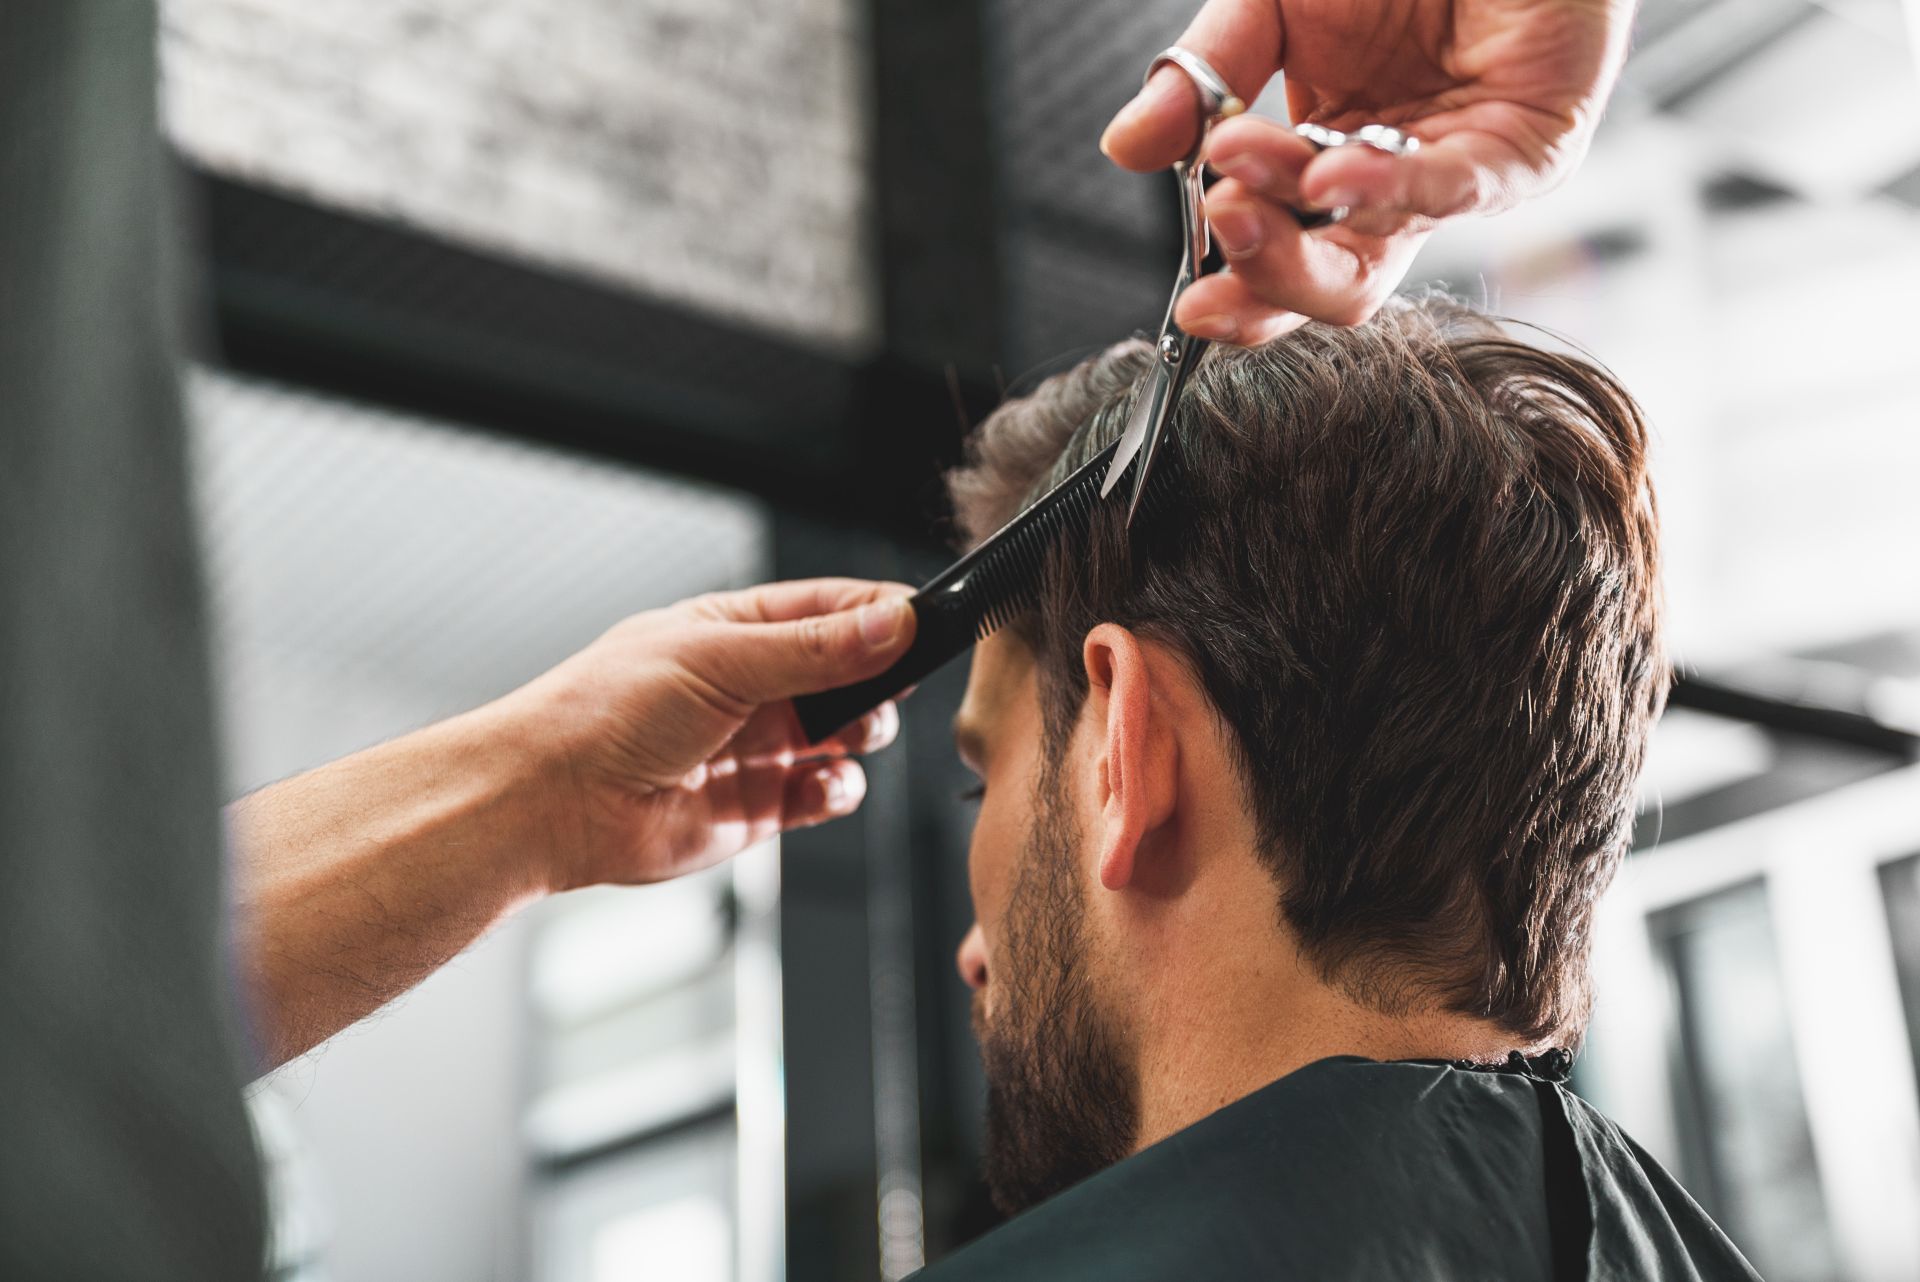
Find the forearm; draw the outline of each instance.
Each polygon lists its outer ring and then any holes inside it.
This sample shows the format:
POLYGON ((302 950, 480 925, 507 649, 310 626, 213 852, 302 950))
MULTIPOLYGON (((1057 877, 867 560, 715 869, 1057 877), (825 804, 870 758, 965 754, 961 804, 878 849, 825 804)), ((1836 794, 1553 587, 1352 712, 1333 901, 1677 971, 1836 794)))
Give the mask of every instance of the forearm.
POLYGON ((500 704, 432 726, 255 793, 231 806, 227 820, 234 849, 237 954, 265 1066, 277 1066, 378 1008, 429 975, 517 906, 545 892, 556 839, 551 795, 561 781, 500 704))
POLYGON ((864 791, 864 777, 846 754, 875 750, 891 739, 898 722, 889 704, 818 744, 807 742, 787 701, 795 694, 843 686, 879 674, 911 644, 913 615, 903 586, 817 579, 704 597, 626 619, 571 659, 493 704, 257 792, 231 807, 238 962, 264 1064, 273 1067, 326 1039, 424 979, 521 903, 575 885, 658 882, 710 865, 775 832, 850 813, 864 791))

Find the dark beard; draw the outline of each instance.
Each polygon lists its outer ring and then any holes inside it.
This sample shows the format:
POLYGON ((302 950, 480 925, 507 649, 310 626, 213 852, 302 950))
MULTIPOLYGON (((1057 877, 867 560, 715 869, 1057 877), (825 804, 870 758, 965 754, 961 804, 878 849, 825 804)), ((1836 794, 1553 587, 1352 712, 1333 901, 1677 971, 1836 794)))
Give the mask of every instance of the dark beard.
POLYGON ((1023 850, 990 976, 997 990, 995 1019, 987 1022, 978 993, 972 1009, 988 1088, 984 1174, 994 1204, 1005 1214, 1014 1215, 1130 1155, 1138 1133, 1137 1081, 1125 1061, 1119 1041, 1095 1007, 1084 968, 1083 896, 1073 876, 1077 845, 1071 822, 1062 812, 1053 778, 1041 779, 1036 819, 1023 850))

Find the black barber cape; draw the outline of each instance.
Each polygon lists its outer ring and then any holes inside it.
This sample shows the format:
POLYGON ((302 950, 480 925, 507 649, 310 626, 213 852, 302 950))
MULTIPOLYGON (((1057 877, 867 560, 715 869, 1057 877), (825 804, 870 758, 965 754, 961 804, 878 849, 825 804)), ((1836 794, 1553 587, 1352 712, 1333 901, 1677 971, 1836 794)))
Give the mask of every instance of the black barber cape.
POLYGON ((916 1277, 916 1282, 1135 1279, 1210 1282, 1216 1279, 1525 1282, 1757 1279, 1736 1248, 1668 1174, 1613 1123, 1561 1086, 1517 1073, 1466 1070, 1444 1064, 1334 1058, 1298 1070, 1028 1212, 916 1277))

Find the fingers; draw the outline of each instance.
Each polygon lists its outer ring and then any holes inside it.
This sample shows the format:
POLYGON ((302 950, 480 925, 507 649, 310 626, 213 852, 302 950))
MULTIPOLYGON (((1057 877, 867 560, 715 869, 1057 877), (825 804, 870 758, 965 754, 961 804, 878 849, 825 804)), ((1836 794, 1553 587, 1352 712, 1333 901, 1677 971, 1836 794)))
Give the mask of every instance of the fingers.
MULTIPOLYGON (((854 812, 866 794, 866 776, 860 763, 844 753, 873 751, 890 743, 899 728, 898 712, 890 702, 819 746, 801 751, 774 741, 775 713, 792 720, 791 708, 783 704, 763 707, 740 733, 731 749, 687 773, 676 785, 655 795, 650 826, 640 844, 653 854, 639 880, 658 880, 703 868, 784 831, 817 824, 854 812), (762 742, 762 752, 744 750, 751 738, 762 742)), ((797 743, 800 731, 795 723, 788 732, 797 743)), ((636 880, 629 872, 610 879, 636 880)))
POLYGON ((1206 198, 1209 224, 1230 272, 1201 279, 1183 295, 1175 317, 1186 331, 1215 340, 1251 345, 1270 341, 1312 319, 1342 325, 1358 324, 1371 316, 1405 274, 1424 232, 1424 221, 1409 213, 1363 207, 1341 228, 1310 234, 1300 227, 1292 209, 1327 207, 1327 201, 1313 199, 1309 177, 1327 157, 1283 124, 1244 116, 1219 125, 1208 143, 1207 163, 1222 177, 1206 198))
POLYGON ((725 626, 696 632, 683 657, 689 668, 741 706, 752 707, 857 681, 884 670, 910 643, 916 620, 907 600, 913 589, 903 584, 841 578, 826 578, 768 584, 738 591, 709 594, 686 604, 691 613, 723 621, 725 626))
POLYGON ((821 765, 796 769, 789 773, 784 785, 779 827, 784 831, 811 826, 853 813, 865 798, 867 783, 864 771, 858 762, 844 758, 821 765))
MULTIPOLYGON (((688 671, 744 709, 804 694, 834 688, 873 676, 886 669, 910 644, 916 621, 906 596, 896 590, 875 592, 866 603, 853 608, 771 622, 730 622, 698 630, 685 643, 681 657, 688 671)), ((795 603, 784 594, 776 593, 756 599, 769 610, 786 609, 795 603)))
POLYGON ((1200 279, 1182 294, 1175 318, 1185 332, 1216 341, 1254 347, 1278 338, 1307 323, 1310 317, 1273 305, 1253 293, 1246 281, 1231 273, 1217 273, 1200 279))
POLYGON ((811 826, 853 813, 866 796, 867 782, 863 767, 850 757, 785 767, 767 766, 731 768, 711 774, 696 787, 681 790, 675 799, 675 812, 666 820, 671 829, 673 876, 732 856, 783 831, 811 826))
POLYGON ((1544 161, 1508 135, 1468 129, 1423 142, 1419 152, 1397 157, 1367 146, 1339 147, 1321 154, 1309 164, 1301 180, 1302 195, 1319 207, 1346 205, 1354 209, 1390 211, 1437 219, 1469 213, 1491 213, 1510 207, 1537 184, 1544 161))
POLYGON ((877 752, 894 742, 900 728, 900 716, 896 703, 888 701, 816 745, 809 745, 789 702, 771 703, 760 708, 734 737, 725 752, 744 766, 789 766, 809 760, 877 752))
POLYGON ((1311 234, 1302 229, 1280 201, 1266 198, 1236 180, 1222 180, 1208 193, 1206 213, 1230 272, 1198 281, 1181 296, 1175 318, 1186 332, 1221 341, 1258 344, 1298 326, 1302 317, 1339 325, 1357 325, 1371 316, 1404 276, 1426 232, 1403 218, 1388 221, 1402 230, 1389 235, 1371 235, 1342 226, 1311 234))
POLYGON ((619 881, 660 881, 708 867, 787 830, 811 826, 852 813, 866 796, 866 778, 861 765, 848 757, 793 766, 728 767, 707 773, 662 795, 639 842, 650 854, 639 871, 630 870, 603 879, 619 881))
POLYGON ((895 741, 900 729, 900 716, 896 702, 888 701, 809 750, 817 754, 843 753, 853 755, 864 755, 880 751, 895 741))
POLYGON ((712 593, 697 599, 693 604, 705 614, 738 622, 781 622, 845 610, 894 596, 910 595, 913 589, 905 584, 845 578, 822 578, 765 584, 736 591, 712 593))
MULTIPOLYGON (((1279 68, 1284 44, 1279 0, 1209 0, 1177 42, 1212 65, 1241 100, 1251 104, 1279 68)), ((1190 153, 1199 132, 1198 100, 1190 80, 1177 68, 1165 65, 1156 71, 1144 89, 1113 118, 1101 140, 1101 150, 1122 167, 1139 172, 1164 168, 1190 153)))
POLYGON ((1285 125, 1262 117, 1242 116, 1217 125, 1210 138, 1205 159, 1208 167, 1223 177, 1234 179, 1252 192, 1286 204, 1301 204, 1299 178, 1318 153, 1316 148, 1285 125))

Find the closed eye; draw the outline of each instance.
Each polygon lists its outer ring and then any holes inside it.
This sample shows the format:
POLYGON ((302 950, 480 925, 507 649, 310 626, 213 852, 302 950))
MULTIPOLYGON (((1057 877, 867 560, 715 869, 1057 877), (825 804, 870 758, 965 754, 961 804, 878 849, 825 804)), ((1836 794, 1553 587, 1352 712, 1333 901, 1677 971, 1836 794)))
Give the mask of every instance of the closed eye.
POLYGON ((966 802, 978 803, 983 799, 986 791, 986 785, 983 781, 960 791, 957 795, 961 801, 966 802))

